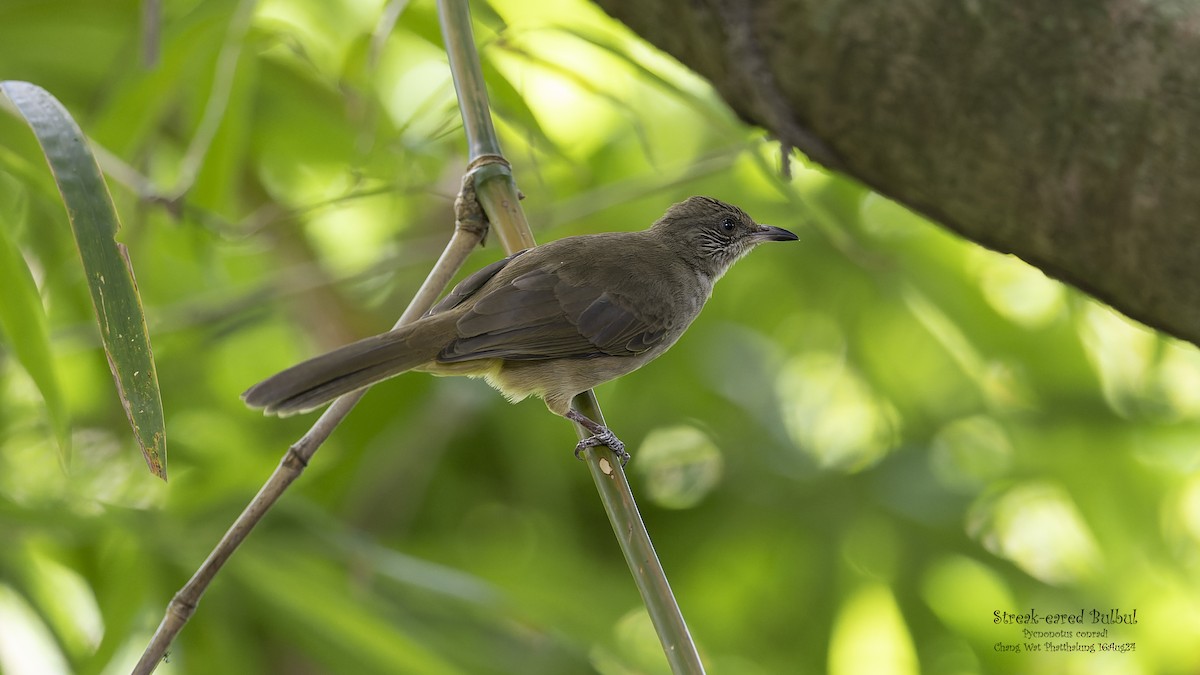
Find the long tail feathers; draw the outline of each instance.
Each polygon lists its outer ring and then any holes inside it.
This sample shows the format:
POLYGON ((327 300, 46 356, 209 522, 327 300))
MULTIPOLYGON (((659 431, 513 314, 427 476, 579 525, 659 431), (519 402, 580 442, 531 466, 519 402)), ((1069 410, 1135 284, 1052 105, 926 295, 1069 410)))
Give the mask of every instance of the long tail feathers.
POLYGON ((340 396, 368 386, 431 361, 452 336, 439 339, 439 334, 445 332, 438 318, 428 317, 397 330, 363 339, 291 367, 255 385, 241 395, 248 406, 264 409, 264 413, 285 416, 314 410, 340 396))

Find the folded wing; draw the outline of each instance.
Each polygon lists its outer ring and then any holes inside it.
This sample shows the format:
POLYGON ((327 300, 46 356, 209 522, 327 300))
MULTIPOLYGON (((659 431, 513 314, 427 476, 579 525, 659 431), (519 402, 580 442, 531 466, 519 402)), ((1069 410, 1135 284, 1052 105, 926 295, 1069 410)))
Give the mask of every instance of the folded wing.
POLYGON ((619 298, 598 288, 570 283, 560 277, 554 269, 534 269, 515 279, 509 284, 483 293, 456 324, 460 337, 449 344, 438 356, 439 361, 452 362, 486 358, 517 360, 535 360, 565 358, 592 358, 600 356, 632 356, 649 350, 664 339, 666 327, 635 312, 619 298))

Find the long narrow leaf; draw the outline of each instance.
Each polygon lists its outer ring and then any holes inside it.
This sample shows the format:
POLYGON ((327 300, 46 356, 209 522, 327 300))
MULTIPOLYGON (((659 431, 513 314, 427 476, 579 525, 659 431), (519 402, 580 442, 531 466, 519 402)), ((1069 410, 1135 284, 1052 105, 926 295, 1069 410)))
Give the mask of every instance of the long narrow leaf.
POLYGON ((139 295, 125 246, 115 241, 119 220, 101 172, 81 130, 60 102, 40 87, 25 82, 5 81, 0 87, 32 128, 43 150, 64 202, 74 233, 91 293, 105 350, 121 401, 150 470, 161 478, 166 479, 164 418, 154 362, 139 295))
POLYGON ((56 438, 61 462, 66 466, 69 460, 69 425, 63 397, 51 354, 49 335, 45 313, 35 281, 25 261, 10 234, 13 223, 0 223, 0 288, 4 288, 4 301, 0 303, 0 329, 8 336, 12 351, 38 388, 45 404, 49 421, 56 438))

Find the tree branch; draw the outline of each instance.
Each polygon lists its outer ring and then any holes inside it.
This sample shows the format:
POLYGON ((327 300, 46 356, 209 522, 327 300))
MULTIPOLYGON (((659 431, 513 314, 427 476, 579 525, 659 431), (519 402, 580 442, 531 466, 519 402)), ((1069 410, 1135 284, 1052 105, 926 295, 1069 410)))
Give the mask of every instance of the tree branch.
MULTIPOLYGON (((1200 104, 1190 92, 1200 91, 1200 6, 1159 0, 1136 3, 1040 2, 1032 0, 998 3, 934 0, 815 3, 798 0, 707 0, 597 0, 598 5, 708 79, 738 114, 804 151, 806 139, 795 140, 797 124, 841 160, 835 168, 984 246, 1014 254, 1149 325, 1200 345, 1200 199, 1200 104)), ((823 164, 828 161, 819 149, 809 157, 823 164)))

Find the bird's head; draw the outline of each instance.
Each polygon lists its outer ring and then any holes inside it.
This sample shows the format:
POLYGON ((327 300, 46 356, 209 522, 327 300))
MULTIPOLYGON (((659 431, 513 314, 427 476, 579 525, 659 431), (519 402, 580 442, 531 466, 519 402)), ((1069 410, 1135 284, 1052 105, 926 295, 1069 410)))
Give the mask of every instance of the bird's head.
POLYGON ((709 197, 694 196, 672 206, 652 227, 652 231, 658 233, 675 248, 684 259, 710 275, 715 281, 735 262, 758 244, 769 241, 789 241, 799 239, 793 232, 777 227, 758 224, 740 208, 709 197))

